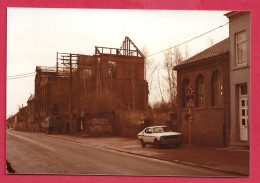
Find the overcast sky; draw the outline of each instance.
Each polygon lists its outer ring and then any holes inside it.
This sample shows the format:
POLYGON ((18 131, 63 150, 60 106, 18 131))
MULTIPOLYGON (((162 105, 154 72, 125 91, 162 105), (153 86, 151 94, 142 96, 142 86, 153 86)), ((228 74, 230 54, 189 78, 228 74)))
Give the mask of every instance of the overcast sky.
MULTIPOLYGON (((8 8, 7 13, 7 110, 7 116, 14 114, 18 111, 18 106, 27 105, 27 101, 31 93, 34 94, 34 76, 20 78, 18 79, 10 79, 11 76, 35 72, 36 66, 54 66, 56 62, 56 52, 65 52, 81 54, 93 55, 95 50, 95 46, 100 46, 118 48, 121 46, 125 36, 128 36, 140 50, 145 46, 150 54, 156 53, 188 40, 222 25, 229 21, 224 15, 227 11, 190 11, 158 10, 121 10, 77 9, 12 8, 8 8)), ((216 43, 228 37, 228 25, 190 42, 184 45, 188 48, 189 54, 191 56, 209 47, 212 39, 216 43)), ((154 65, 163 65, 163 53, 148 58, 154 62, 154 65)), ((158 94, 155 90, 151 91, 150 101, 156 100, 158 94)))

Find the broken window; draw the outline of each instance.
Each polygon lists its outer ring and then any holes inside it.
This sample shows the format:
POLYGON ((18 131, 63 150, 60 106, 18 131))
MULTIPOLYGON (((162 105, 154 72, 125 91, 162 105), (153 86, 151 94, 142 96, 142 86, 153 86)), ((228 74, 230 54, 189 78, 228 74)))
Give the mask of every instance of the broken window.
POLYGON ((186 96, 186 92, 188 88, 189 84, 190 83, 188 79, 187 78, 183 80, 182 85, 182 107, 185 108, 189 98, 190 97, 186 96))
POLYGON ((88 78, 92 77, 93 73, 92 69, 84 69, 83 72, 83 76, 84 78, 88 78))
POLYGON ((223 85, 221 76, 219 72, 217 71, 215 71, 212 76, 211 85, 211 91, 212 95, 211 102, 212 106, 222 105, 220 104, 222 104, 223 96, 223 85))
POLYGON ((112 78, 116 78, 116 62, 112 61, 108 61, 108 76, 112 78))
POLYGON ((201 75, 199 75, 196 80, 196 105, 197 107, 204 106, 204 85, 203 76, 201 75))
POLYGON ((246 65, 246 31, 242 31, 244 32, 237 33, 235 36, 236 48, 235 47, 236 55, 236 64, 237 66, 246 65))

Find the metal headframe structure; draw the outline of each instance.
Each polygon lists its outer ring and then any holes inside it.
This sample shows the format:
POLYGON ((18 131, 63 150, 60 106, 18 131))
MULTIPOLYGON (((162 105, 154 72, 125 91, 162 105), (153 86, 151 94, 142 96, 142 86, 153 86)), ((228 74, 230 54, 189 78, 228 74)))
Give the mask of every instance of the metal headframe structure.
POLYGON ((118 50, 118 48, 100 47, 96 46, 95 49, 95 55, 111 54, 116 55, 127 56, 140 57, 144 57, 144 55, 142 53, 132 41, 129 37, 125 37, 125 39, 122 44, 120 48, 118 50))

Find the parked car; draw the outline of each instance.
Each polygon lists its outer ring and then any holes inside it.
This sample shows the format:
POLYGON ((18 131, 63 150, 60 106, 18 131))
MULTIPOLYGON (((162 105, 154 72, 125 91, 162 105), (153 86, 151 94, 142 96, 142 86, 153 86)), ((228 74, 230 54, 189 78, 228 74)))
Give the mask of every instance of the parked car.
POLYGON ((152 144, 156 147, 154 148, 160 148, 161 145, 175 145, 179 147, 183 142, 183 136, 182 134, 178 132, 174 132, 171 130, 166 126, 152 126, 146 128, 138 134, 138 139, 141 143, 142 147, 146 147, 146 144, 152 144))

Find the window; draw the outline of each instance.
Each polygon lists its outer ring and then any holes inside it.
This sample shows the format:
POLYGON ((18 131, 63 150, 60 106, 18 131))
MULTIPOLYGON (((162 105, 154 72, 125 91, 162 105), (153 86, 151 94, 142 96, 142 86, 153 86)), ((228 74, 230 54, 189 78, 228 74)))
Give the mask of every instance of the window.
POLYGON ((247 85, 241 85, 240 88, 240 95, 247 95, 247 85))
POLYGON ((82 73, 82 78, 81 82, 83 82, 81 86, 82 88, 80 89, 84 90, 81 92, 86 93, 88 90, 89 92, 92 88, 91 80, 92 81, 93 81, 92 79, 94 75, 94 68, 89 66, 83 70, 82 73))
POLYGON ((108 76, 112 78, 116 78, 116 62, 112 61, 108 61, 108 76))
POLYGON ((196 97, 195 102, 197 107, 205 105, 204 104, 204 85, 203 76, 201 75, 199 75, 196 80, 196 97))
POLYGON ((153 132, 152 128, 149 128, 145 130, 145 133, 152 133, 153 132))
POLYGON ((185 108, 189 98, 190 97, 186 96, 186 92, 188 88, 189 84, 190 83, 188 79, 187 78, 183 80, 182 85, 182 107, 185 108))
POLYGON ((220 104, 222 104, 223 92, 223 86, 221 76, 219 72, 217 71, 215 71, 212 76, 211 85, 211 92, 212 96, 211 101, 212 106, 222 105, 220 104))
POLYGON ((88 78, 92 77, 93 73, 91 69, 87 69, 83 70, 83 76, 84 78, 88 78))
POLYGON ((244 32, 237 33, 235 36, 235 40, 236 46, 235 44, 236 49, 235 47, 236 55, 236 66, 241 66, 246 65, 247 61, 246 63, 246 31, 242 31, 244 32))

